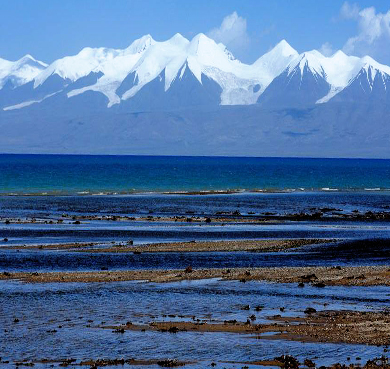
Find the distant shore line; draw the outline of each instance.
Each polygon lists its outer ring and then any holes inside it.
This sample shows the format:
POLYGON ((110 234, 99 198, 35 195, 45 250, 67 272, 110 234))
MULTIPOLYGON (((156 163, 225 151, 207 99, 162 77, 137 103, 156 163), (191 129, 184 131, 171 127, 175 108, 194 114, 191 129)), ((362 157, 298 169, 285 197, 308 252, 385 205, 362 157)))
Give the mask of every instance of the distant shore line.
POLYGON ((50 197, 61 196, 65 197, 110 196, 131 196, 135 195, 144 196, 154 196, 158 195, 165 196, 199 196, 212 195, 265 194, 274 194, 313 193, 358 193, 362 192, 367 193, 385 193, 390 192, 390 188, 382 188, 378 187, 368 188, 332 188, 328 187, 316 188, 295 188, 279 189, 275 188, 263 189, 236 189, 206 190, 133 190, 127 191, 117 190, 103 191, 95 190, 86 190, 68 191, 64 190, 44 191, 46 190, 31 192, 16 191, 2 192, 0 189, 0 196, 9 197, 21 197, 25 196, 34 197, 34 196, 41 197, 50 197))

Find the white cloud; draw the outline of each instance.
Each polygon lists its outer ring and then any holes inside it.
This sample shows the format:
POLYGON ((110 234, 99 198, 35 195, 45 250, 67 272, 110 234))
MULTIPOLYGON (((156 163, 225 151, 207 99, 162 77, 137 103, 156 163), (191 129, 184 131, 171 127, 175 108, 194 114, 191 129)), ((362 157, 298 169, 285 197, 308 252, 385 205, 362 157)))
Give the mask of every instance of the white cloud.
POLYGON ((359 13, 360 10, 358 5, 356 4, 351 4, 347 2, 344 2, 340 11, 340 16, 341 18, 350 19, 355 19, 358 17, 359 13))
POLYGON ((369 55, 383 63, 390 63, 390 9, 385 13, 378 13, 374 7, 371 7, 361 9, 355 4, 351 5, 347 2, 341 8, 340 16, 346 19, 352 19, 357 22, 358 30, 357 35, 348 39, 343 48, 344 51, 349 54, 364 55, 369 55))
POLYGON ((250 40, 249 36, 247 32, 247 24, 246 19, 239 16, 236 11, 224 18, 219 28, 215 28, 208 32, 208 36, 213 39, 217 42, 221 42, 226 46, 233 51, 241 51, 245 49, 249 46, 250 40))
POLYGON ((321 47, 319 51, 325 56, 328 56, 326 57, 333 55, 334 51, 332 44, 328 43, 330 42, 325 42, 321 47))

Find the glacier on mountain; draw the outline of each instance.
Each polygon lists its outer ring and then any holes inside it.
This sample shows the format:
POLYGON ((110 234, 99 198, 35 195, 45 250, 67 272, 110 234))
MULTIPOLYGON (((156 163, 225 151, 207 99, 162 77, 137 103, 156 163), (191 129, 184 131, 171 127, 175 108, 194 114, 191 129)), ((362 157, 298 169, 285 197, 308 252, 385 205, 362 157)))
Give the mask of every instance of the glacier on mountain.
POLYGON ((125 49, 93 48, 86 47, 77 54, 59 59, 48 65, 27 55, 14 63, 0 58, 0 152, 89 153, 211 155, 262 155, 372 157, 390 157, 390 67, 379 63, 368 56, 360 58, 338 51, 327 57, 315 50, 300 53, 283 40, 251 64, 241 63, 222 43, 217 43, 202 33, 189 40, 177 34, 165 41, 156 41, 149 34, 137 39, 125 49))

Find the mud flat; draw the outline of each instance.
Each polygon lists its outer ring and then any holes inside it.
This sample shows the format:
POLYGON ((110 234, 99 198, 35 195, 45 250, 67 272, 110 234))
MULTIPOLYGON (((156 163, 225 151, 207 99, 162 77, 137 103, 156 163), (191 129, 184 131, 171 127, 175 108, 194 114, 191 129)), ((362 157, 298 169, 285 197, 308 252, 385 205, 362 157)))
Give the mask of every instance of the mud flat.
POLYGON ((297 267, 275 268, 251 268, 213 269, 193 269, 189 266, 184 270, 139 270, 117 271, 79 272, 47 272, 41 273, 35 272, 31 273, 19 272, 14 273, 4 272, 0 274, 0 280, 19 280, 30 283, 71 282, 79 282, 83 283, 98 282, 139 281, 160 282, 170 282, 188 280, 196 280, 216 278, 227 280, 238 280, 242 282, 252 281, 264 281, 282 283, 298 283, 297 288, 303 287, 307 284, 320 288, 328 286, 376 286, 381 285, 390 286, 390 266, 369 266, 347 267, 297 267))
POLYGON ((279 339, 309 342, 344 343, 355 344, 384 345, 390 345, 390 311, 376 312, 334 311, 326 311, 318 312, 308 309, 305 317, 283 317, 277 316, 269 318, 277 323, 273 324, 253 324, 249 318, 247 322, 227 321, 220 323, 194 322, 152 322, 147 325, 137 325, 130 322, 119 326, 105 326, 101 328, 111 329, 116 333, 123 333, 127 331, 142 331, 151 330, 170 333, 187 332, 213 332, 246 333, 258 334, 255 338, 262 339, 279 339), (277 334, 264 336, 260 334, 273 332, 277 334))
POLYGON ((86 252, 132 253, 145 253, 178 252, 232 252, 237 251, 260 252, 279 252, 304 246, 317 244, 332 243, 341 240, 329 239, 279 239, 277 240, 243 240, 221 241, 197 241, 181 242, 155 243, 145 244, 141 246, 133 246, 131 242, 87 242, 47 244, 28 244, 22 245, 2 246, 2 249, 23 249, 58 250, 68 250, 86 252))
POLYGON ((148 253, 159 252, 231 252, 238 251, 261 252, 278 252, 299 247, 308 245, 335 242, 335 239, 284 239, 282 240, 245 240, 223 241, 199 241, 164 243, 147 244, 140 246, 118 245, 102 249, 87 249, 86 252, 116 252, 120 253, 133 252, 144 252, 148 253))

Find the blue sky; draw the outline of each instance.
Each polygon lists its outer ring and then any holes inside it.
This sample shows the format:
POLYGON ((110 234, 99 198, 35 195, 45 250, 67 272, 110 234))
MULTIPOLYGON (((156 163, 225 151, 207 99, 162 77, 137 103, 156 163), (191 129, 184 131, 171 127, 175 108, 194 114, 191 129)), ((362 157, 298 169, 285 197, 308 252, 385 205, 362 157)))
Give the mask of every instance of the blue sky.
POLYGON ((28 53, 41 60, 49 62, 61 57, 78 53, 84 46, 122 48, 126 47, 135 39, 149 33, 158 41, 168 39, 178 31, 189 39, 201 31, 225 43, 239 59, 245 62, 252 62, 280 40, 285 39, 300 52, 317 48, 328 54, 340 48, 350 54, 362 55, 369 54, 381 62, 390 64, 390 4, 388 0, 346 2, 335 0, 297 0, 293 1, 231 0, 220 1, 204 0, 71 0, 0 0, 0 57, 11 60, 15 60, 28 53))

